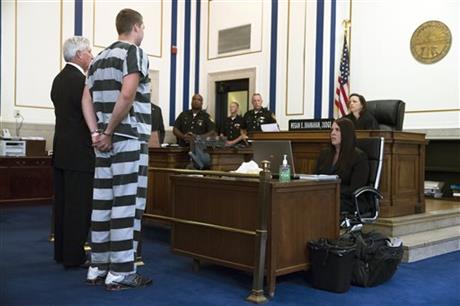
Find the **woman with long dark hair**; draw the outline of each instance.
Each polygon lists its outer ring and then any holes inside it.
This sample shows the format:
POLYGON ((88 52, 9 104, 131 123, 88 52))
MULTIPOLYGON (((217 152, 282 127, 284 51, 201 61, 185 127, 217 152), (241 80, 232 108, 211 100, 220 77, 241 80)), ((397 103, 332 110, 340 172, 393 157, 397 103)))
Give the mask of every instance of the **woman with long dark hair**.
POLYGON ((349 96, 349 107, 350 113, 344 117, 351 120, 357 130, 379 130, 379 125, 375 118, 367 109, 367 103, 365 99, 361 94, 354 93, 349 96))
MULTIPOLYGON (((369 166, 367 156, 363 151, 356 147, 356 138, 354 125, 348 118, 340 118, 333 123, 330 136, 331 142, 329 146, 321 151, 317 163, 315 174, 335 174, 339 176, 341 180, 341 212, 354 213, 356 210, 352 197, 352 193, 359 188, 367 185, 369 176, 369 166)), ((360 203, 360 211, 363 212, 368 210, 365 203, 360 203)))

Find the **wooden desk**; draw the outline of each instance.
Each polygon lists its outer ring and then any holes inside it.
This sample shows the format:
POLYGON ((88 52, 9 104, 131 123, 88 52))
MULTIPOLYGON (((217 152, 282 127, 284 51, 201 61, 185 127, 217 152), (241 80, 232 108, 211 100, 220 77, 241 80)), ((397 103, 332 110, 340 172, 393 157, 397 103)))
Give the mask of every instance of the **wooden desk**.
MULTIPOLYGON (((380 137, 385 138, 384 158, 382 178, 380 184, 380 190, 383 194, 384 198, 381 203, 381 217, 393 217, 425 212, 424 184, 425 170, 425 134, 393 131, 357 131, 357 138, 380 137)), ((305 132, 252 133, 251 138, 255 140, 290 140, 292 145, 295 169, 297 173, 313 173, 320 150, 328 144, 330 140, 329 131, 309 131, 305 132)))
MULTIPOLYGON (((425 148, 426 142, 424 134, 392 131, 357 131, 357 138, 380 137, 385 137, 384 160, 382 178, 380 185, 380 189, 384 196, 381 206, 381 217, 391 217, 407 215, 425 212, 424 184, 425 168, 425 148)), ((153 170, 152 167, 167 168, 185 168, 189 161, 186 148, 151 148, 150 153, 148 193, 146 213, 147 219, 153 215, 171 216, 170 189, 169 175, 167 170, 153 170)), ((297 173, 313 173, 320 150, 329 144, 329 131, 311 131, 303 132, 253 133, 252 138, 256 140, 290 140, 292 144, 295 165, 297 173)), ((211 150, 212 169, 226 171, 235 169, 242 162, 252 157, 252 149, 235 150, 211 150)))
MULTIPOLYGON (((171 188, 170 177, 173 173, 169 172, 168 169, 185 169, 190 162, 190 158, 188 154, 189 149, 180 147, 170 147, 168 148, 149 148, 149 155, 148 186, 146 208, 144 216, 148 219, 157 219, 156 221, 162 221, 154 216, 171 216, 171 188), (162 169, 153 169, 155 168, 164 168, 162 169)), ((208 151, 211 156, 211 170, 226 171, 235 170, 242 162, 250 160, 252 156, 252 150, 248 149, 239 149, 229 148, 227 149, 211 149, 208 151)))
MULTIPOLYGON (((250 234, 258 228, 258 193, 259 183, 258 179, 215 178, 209 177, 193 177, 180 175, 171 177, 173 198, 171 247, 175 253, 245 271, 253 271, 255 260, 255 234, 250 234)), ((273 296, 277 276, 308 269, 309 265, 309 255, 306 249, 307 241, 320 238, 337 238, 339 233, 339 181, 323 182, 313 182, 297 180, 289 183, 281 183, 271 180, 269 190, 267 241, 266 274, 269 294, 273 296)))
POLYGON ((0 204, 27 203, 51 203, 54 194, 53 189, 53 174, 51 162, 51 157, 0 157, 0 204))

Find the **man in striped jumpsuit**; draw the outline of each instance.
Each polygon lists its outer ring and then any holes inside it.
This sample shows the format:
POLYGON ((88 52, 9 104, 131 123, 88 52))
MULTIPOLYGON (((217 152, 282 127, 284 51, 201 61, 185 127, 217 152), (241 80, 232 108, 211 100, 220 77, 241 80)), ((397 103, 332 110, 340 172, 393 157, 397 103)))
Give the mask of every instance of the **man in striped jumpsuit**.
POLYGON ((91 265, 88 271, 87 282, 91 284, 102 284, 105 279, 106 290, 117 290, 147 286, 151 280, 136 273, 135 260, 140 233, 141 219, 146 203, 148 156, 148 142, 151 131, 151 118, 149 64, 147 54, 139 47, 144 37, 144 26, 142 16, 134 10, 124 9, 117 14, 116 23, 119 39, 96 56, 89 69, 88 77, 82 100, 82 106, 85 118, 91 133, 96 159, 93 198, 93 207, 91 219, 91 265))

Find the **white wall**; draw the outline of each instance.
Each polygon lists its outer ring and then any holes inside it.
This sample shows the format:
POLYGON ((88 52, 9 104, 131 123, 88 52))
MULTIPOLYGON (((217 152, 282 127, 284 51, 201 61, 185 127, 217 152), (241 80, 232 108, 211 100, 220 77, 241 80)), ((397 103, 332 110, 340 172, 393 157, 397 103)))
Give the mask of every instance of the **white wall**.
POLYGON ((353 1, 352 12, 351 63, 351 85, 352 91, 361 92, 368 100, 377 99, 394 98, 401 99, 406 102, 406 115, 404 125, 404 129, 431 129, 460 127, 460 93, 459 89, 460 59, 459 39, 460 35, 460 2, 451 0, 375 0, 371 1, 353 1), (440 20, 449 27, 452 34, 452 45, 449 52, 443 60, 433 64, 421 64, 412 57, 410 46, 410 39, 416 28, 427 20, 440 20))
MULTIPOLYGON (((281 129, 287 129, 289 120, 300 118, 313 118, 314 110, 315 86, 315 70, 316 24, 317 6, 314 1, 278 1, 278 24, 276 102, 276 116, 281 129)), ((214 38, 208 41, 203 38, 200 49, 209 50, 208 58, 202 52, 201 57, 202 65, 200 77, 200 91, 208 96, 213 96, 208 87, 209 74, 214 74, 218 72, 229 72, 237 70, 255 69, 256 75, 254 92, 262 93, 265 107, 269 105, 270 75, 271 19, 272 7, 270 1, 251 1, 252 5, 248 7, 244 2, 212 1, 210 5, 202 7, 202 23, 217 27, 214 29, 203 26, 201 36, 214 35, 224 26, 228 28, 247 24, 248 16, 252 16, 254 26, 252 38, 256 43, 251 49, 227 56, 216 58, 217 43, 214 38), (231 18, 227 13, 235 10, 239 12, 237 18, 231 18)), ((322 45, 324 52, 321 66, 323 70, 323 85, 320 93, 322 108, 322 115, 327 118, 329 109, 329 53, 330 49, 331 1, 326 0, 324 10, 324 40, 322 45)), ((337 4, 335 48, 341 48, 343 33, 342 20, 348 18, 349 7, 348 2, 340 1, 337 4)), ((335 63, 334 76, 338 70, 338 64, 335 63)), ((341 52, 336 51, 336 57, 341 52)))
MULTIPOLYGON (((453 0, 410 0, 336 1, 337 8, 335 44, 330 46, 331 0, 326 0, 324 8, 324 32, 322 70, 322 87, 320 92, 322 117, 327 117, 329 109, 330 48, 335 48, 334 81, 337 75, 343 39, 342 20, 349 18, 350 2, 352 9, 351 55, 351 91, 361 92, 367 99, 400 98, 407 103, 405 129, 433 129, 460 128, 459 53, 460 3, 453 0), (441 20, 449 26, 453 37, 451 50, 443 60, 431 65, 420 64, 412 58, 409 46, 411 34, 421 23, 433 19, 441 20)), ((14 110, 19 108, 27 123, 54 124, 54 114, 49 96, 51 82, 62 66, 61 43, 74 32, 74 1, 49 1, 2 1, 2 21, 1 122, 14 122, 14 110)), ((206 107, 212 112, 212 89, 209 84, 216 74, 230 75, 236 70, 255 72, 255 79, 250 88, 263 94, 265 105, 269 105, 271 24, 272 1, 253 0, 249 2, 215 0, 201 2, 200 57, 199 92, 203 94, 206 107), (251 49, 224 57, 218 57, 216 36, 219 29, 251 23, 253 31, 251 49)), ((316 32, 317 5, 316 1, 278 1, 278 25, 276 101, 276 114, 282 129, 287 129, 288 119, 313 118, 315 104, 316 32)), ((144 15, 146 25, 144 47, 150 55, 150 65, 155 75, 158 103, 163 109, 165 125, 169 126, 170 99, 171 21, 172 1, 136 1, 129 4, 144 15)), ((114 22, 116 12, 127 3, 95 1, 83 1, 83 34, 96 44, 93 48, 95 54, 116 38, 114 22)), ((175 75, 176 86, 174 111, 176 116, 183 110, 185 2, 178 0, 177 35, 177 67, 175 75)), ((189 99, 194 92, 195 64, 195 27, 196 1, 191 1, 189 99)))
MULTIPOLYGON (((270 3, 266 1, 252 1, 251 6, 246 6, 244 2, 237 2, 213 1, 208 4, 202 6, 201 48, 200 57, 201 61, 200 84, 200 92, 204 94, 205 98, 214 96, 212 92, 212 87, 208 88, 209 84, 208 80, 211 74, 241 70, 253 69, 256 73, 254 87, 254 92, 260 92, 268 103, 269 79, 269 71, 270 30, 269 25, 270 7, 270 3), (217 43, 218 31, 225 28, 230 28, 246 24, 248 24, 252 17, 251 29, 252 33, 251 40, 251 49, 227 54, 219 56, 217 53, 217 43), (227 11, 240 12, 241 18, 232 18, 227 15, 227 11), (207 37, 210 37, 208 45, 207 37)), ((214 113, 214 107, 212 102, 208 101, 209 111, 214 113)))
POLYGON ((2 51, 1 58, 2 64, 1 76, 2 80, 1 97, 1 122, 14 122, 14 109, 19 110, 27 122, 38 123, 54 123, 54 111, 49 96, 52 81, 54 77, 60 70, 63 64, 61 53, 62 39, 73 34, 73 4, 68 2, 54 1, 43 2, 35 1, 28 2, 20 1, 2 1, 2 51))
MULTIPOLYGON (((157 83, 152 86, 153 92, 152 97, 155 103, 162 107, 163 114, 169 113, 169 70, 170 52, 169 52, 171 13, 170 1, 154 1, 150 2, 140 1, 133 1, 128 4, 130 8, 137 10, 143 14, 145 27, 144 38, 141 47, 145 50, 149 57, 152 81, 157 83), (155 100, 158 95, 158 101, 155 100)), ((126 3, 118 2, 113 2, 95 1, 94 7, 91 2, 84 2, 83 7, 83 35, 89 38, 95 46, 93 48, 93 54, 96 55, 106 47, 115 41, 118 37, 115 26, 115 18, 118 11, 126 7, 126 3)))

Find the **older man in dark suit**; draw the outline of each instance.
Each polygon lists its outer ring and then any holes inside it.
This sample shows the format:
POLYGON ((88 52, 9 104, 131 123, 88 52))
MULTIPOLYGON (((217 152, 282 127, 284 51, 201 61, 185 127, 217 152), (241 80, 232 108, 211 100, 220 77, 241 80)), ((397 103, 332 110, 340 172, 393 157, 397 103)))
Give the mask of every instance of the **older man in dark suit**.
POLYGON ((66 40, 63 47, 64 58, 67 63, 61 72, 54 79, 51 91, 51 99, 54 105, 56 119, 53 146, 53 155, 55 194, 54 220, 55 224, 55 239, 54 258, 58 263, 62 263, 66 268, 82 266, 86 260, 84 247, 88 234, 91 212, 94 169, 94 151, 92 147, 91 136, 82 113, 81 102, 86 76, 85 74, 93 58, 89 41, 83 37, 76 36, 66 40))

